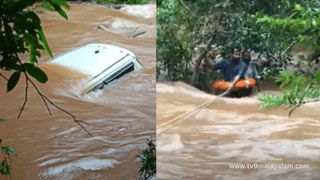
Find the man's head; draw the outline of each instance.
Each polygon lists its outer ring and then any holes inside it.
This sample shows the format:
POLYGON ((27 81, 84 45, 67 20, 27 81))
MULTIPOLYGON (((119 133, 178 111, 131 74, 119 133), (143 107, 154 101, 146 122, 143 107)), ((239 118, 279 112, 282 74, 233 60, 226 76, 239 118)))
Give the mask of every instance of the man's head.
POLYGON ((233 52, 232 59, 235 60, 239 60, 241 56, 241 52, 240 49, 237 48, 233 49, 233 50, 232 54, 233 52))
POLYGON ((251 55, 250 51, 246 49, 246 51, 245 49, 242 53, 242 57, 243 61, 248 62, 252 61, 251 60, 251 55))

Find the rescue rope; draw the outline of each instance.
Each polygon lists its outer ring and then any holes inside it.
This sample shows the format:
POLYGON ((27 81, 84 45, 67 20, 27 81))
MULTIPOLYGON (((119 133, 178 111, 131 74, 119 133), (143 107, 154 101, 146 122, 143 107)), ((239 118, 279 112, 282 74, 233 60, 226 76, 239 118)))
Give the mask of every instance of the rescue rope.
POLYGON ((198 106, 194 109, 188 111, 174 118, 167 122, 163 123, 157 127, 157 136, 159 136, 164 132, 172 128, 182 122, 188 117, 194 112, 199 109, 202 108, 206 107, 210 105, 218 98, 224 96, 229 93, 236 82, 240 79, 240 75, 241 75, 245 68, 244 65, 240 70, 238 74, 231 83, 231 84, 225 92, 219 95, 215 98, 208 101, 198 106), (173 123, 172 125, 165 128, 164 127, 170 124, 173 123), (187 116, 188 114, 189 116, 187 116), (177 121, 178 120, 180 121, 177 121))
POLYGON ((232 88, 233 84, 225 92, 219 95, 215 98, 208 101, 198 106, 194 109, 188 111, 174 118, 167 122, 163 123, 157 127, 157 136, 170 129, 183 121, 189 116, 186 115, 191 115, 191 113, 199 109, 204 108, 210 105, 219 97, 221 97, 229 93, 232 88), (166 126, 171 123, 175 123, 170 126, 166 128, 163 128, 166 126), (177 120, 181 119, 178 122, 177 120), (164 130, 159 130, 162 129, 164 130), (177 122, 175 122, 176 120, 177 122))

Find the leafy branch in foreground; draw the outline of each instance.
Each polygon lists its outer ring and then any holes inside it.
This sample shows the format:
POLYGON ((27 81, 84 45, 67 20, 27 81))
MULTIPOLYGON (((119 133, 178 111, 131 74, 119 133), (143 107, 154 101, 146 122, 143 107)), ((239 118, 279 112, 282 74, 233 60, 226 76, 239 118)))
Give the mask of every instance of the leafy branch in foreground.
POLYGON ((12 161, 10 157, 11 154, 15 155, 16 157, 17 155, 14 149, 10 147, 3 146, 1 145, 2 139, 0 139, 0 145, 2 153, 4 157, 4 160, 1 162, 0 167, 0 175, 7 176, 9 176, 11 180, 12 179, 11 174, 11 167, 12 161))
POLYGON ((146 180, 150 179, 156 175, 156 147, 154 143, 153 142, 152 137, 149 141, 149 139, 147 139, 148 144, 147 142, 148 147, 139 155, 137 156, 139 157, 141 162, 142 162, 142 166, 140 170, 139 169, 140 175, 140 176, 139 180, 146 180))
POLYGON ((283 71, 280 71, 280 76, 277 81, 277 82, 281 83, 280 87, 283 92, 280 96, 268 95, 262 95, 257 98, 260 100, 260 109, 262 108, 279 107, 283 105, 286 106, 286 109, 291 109, 289 113, 289 117, 295 109, 306 103, 314 102, 316 101, 320 101, 320 72, 316 73, 315 77, 304 77, 302 76, 298 77, 291 73, 283 71))
POLYGON ((311 54, 294 62, 290 60, 290 64, 294 66, 296 73, 312 75, 319 70, 318 66, 320 54, 320 10, 319 3, 315 1, 309 1, 309 3, 303 5, 301 4, 295 4, 293 9, 289 15, 279 19, 279 16, 273 16, 267 15, 262 13, 256 21, 256 23, 274 30, 275 35, 278 31, 282 31, 286 32, 282 39, 278 39, 279 44, 286 44, 284 39, 290 39, 287 43, 292 44, 285 51, 291 50, 292 47, 296 44, 308 51, 312 48, 311 54))
POLYGON ((280 89, 284 92, 281 96, 265 95, 259 97, 260 103, 260 108, 277 107, 284 105, 287 109, 291 109, 289 113, 289 117, 295 109, 306 103, 320 101, 320 74, 318 66, 320 54, 320 18, 319 3, 316 1, 309 1, 310 5, 295 4, 294 8, 290 16, 285 16, 285 18, 280 18, 275 16, 265 15, 257 19, 256 24, 263 24, 267 25, 273 29, 286 31, 289 36, 286 36, 286 38, 296 37, 300 42, 309 42, 309 46, 312 45, 313 55, 305 60, 301 58, 295 62, 297 68, 294 74, 282 71, 279 72, 280 76, 277 81, 280 85, 280 89), (297 76, 298 73, 301 76, 297 76))
POLYGON ((81 123, 89 124, 83 121, 75 119, 77 118, 69 112, 61 108, 48 99, 45 95, 42 94, 30 77, 31 76, 39 82, 42 83, 47 83, 48 78, 44 72, 40 68, 36 66, 38 62, 37 58, 41 57, 40 50, 46 50, 52 58, 53 57, 45 36, 41 26, 41 21, 37 14, 32 11, 28 11, 25 9, 37 2, 42 2, 43 7, 51 11, 57 11, 63 18, 68 19, 68 17, 62 7, 69 8, 70 6, 63 0, 22 0, 10 1, 4 0, 0 2, 0 54, 2 58, 0 61, 0 70, 10 71, 14 71, 9 79, 0 72, 0 76, 7 81, 7 92, 13 90, 19 81, 21 73, 26 77, 25 99, 18 116, 19 119, 27 102, 29 83, 34 87, 42 99, 50 115, 52 115, 47 103, 49 103, 58 109, 71 116, 75 122, 91 136, 92 136, 81 123), (29 52, 30 63, 22 63, 18 54, 29 52))

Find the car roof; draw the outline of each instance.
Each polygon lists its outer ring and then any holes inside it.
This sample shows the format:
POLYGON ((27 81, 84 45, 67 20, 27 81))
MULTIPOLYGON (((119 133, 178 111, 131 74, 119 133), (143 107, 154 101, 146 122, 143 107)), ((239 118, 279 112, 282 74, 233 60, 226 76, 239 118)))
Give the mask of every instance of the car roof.
POLYGON ((58 56, 54 58, 50 62, 71 68, 87 75, 91 76, 95 76, 102 71, 107 67, 110 66, 120 59, 126 56, 133 56, 135 59, 135 55, 131 52, 123 48, 107 44, 88 44, 80 47, 58 56))

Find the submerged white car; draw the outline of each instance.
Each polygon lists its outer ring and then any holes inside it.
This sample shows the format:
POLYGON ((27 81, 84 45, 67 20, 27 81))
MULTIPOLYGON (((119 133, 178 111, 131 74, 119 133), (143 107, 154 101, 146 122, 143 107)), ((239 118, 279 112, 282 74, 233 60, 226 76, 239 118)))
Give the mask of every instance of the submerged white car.
POLYGON ((56 64, 67 67, 85 74, 89 75, 90 79, 86 83, 84 88, 81 92, 82 95, 94 90, 98 88, 103 88, 103 86, 120 77, 132 71, 138 70, 144 68, 139 61, 138 61, 133 53, 125 49, 116 46, 105 44, 89 44, 84 46, 83 46, 56 57, 50 62, 56 64))

